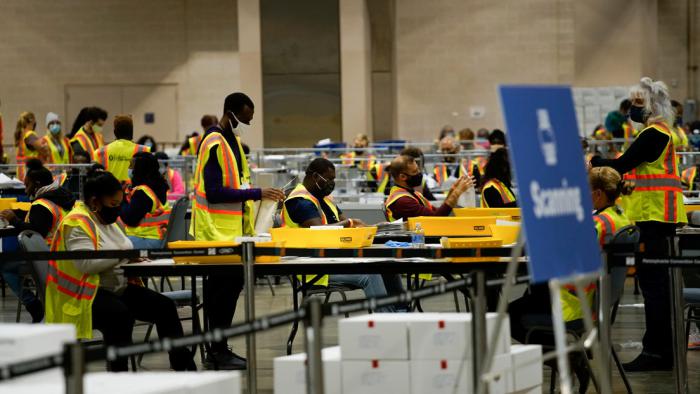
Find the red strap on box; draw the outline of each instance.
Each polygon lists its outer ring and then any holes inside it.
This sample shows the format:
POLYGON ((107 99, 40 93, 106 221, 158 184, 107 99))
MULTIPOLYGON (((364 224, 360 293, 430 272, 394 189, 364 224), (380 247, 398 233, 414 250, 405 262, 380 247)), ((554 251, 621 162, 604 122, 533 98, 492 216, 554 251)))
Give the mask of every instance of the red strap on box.
POLYGON ((441 360, 440 365, 442 370, 447 369, 447 361, 445 360, 441 360))
POLYGON ((444 320, 440 320, 439 322, 438 320, 438 328, 440 329, 444 329, 445 327, 445 322, 444 320))
POLYGON ((372 368, 375 369, 379 367, 379 361, 377 360, 372 360, 372 368))
POLYGON ((367 324, 368 326, 368 328, 374 328, 374 321, 370 320, 369 320, 367 324))

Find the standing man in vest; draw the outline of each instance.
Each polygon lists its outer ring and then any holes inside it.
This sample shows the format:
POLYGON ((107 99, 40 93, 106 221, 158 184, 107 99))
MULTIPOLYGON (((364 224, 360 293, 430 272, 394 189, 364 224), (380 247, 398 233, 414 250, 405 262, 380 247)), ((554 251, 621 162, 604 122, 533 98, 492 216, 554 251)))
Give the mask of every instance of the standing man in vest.
MULTIPOLYGON (((234 93, 227 96, 224 103, 223 115, 219 124, 208 129, 199 147, 195 175, 195 196, 193 200, 190 232, 196 240, 209 241, 234 241, 237 237, 254 234, 253 211, 253 201, 264 199, 280 201, 285 197, 281 190, 269 188, 263 189, 250 189, 250 172, 240 139, 253 118, 254 112, 254 105, 251 99, 243 93, 234 93)), ((230 326, 235 312, 237 300, 243 285, 243 277, 239 275, 216 275, 208 278, 204 291, 210 328, 225 328, 230 326)), ((246 369, 246 360, 231 351, 224 340, 213 344, 204 364, 206 368, 235 369, 246 369)))
MULTIPOLYGON (((634 191, 625 201, 626 214, 641 230, 640 243, 645 245, 644 258, 667 258, 671 254, 670 241, 679 225, 687 221, 682 196, 681 180, 677 165, 671 129, 674 118, 667 87, 663 82, 644 77, 632 92, 630 114, 631 120, 646 126, 620 158, 612 160, 605 160, 598 156, 593 157, 590 163, 593 167, 610 166, 636 185, 634 191)), ((633 361, 623 366, 627 372, 669 370, 673 368, 673 348, 671 318, 670 278, 667 268, 639 266, 637 272, 645 304, 646 331, 643 340, 643 352, 633 361)))
POLYGON ((473 186, 473 179, 466 177, 461 177, 455 182, 443 204, 436 210, 430 203, 416 188, 422 187, 423 175, 414 159, 408 156, 399 156, 392 161, 390 168, 391 175, 395 185, 391 189, 390 193, 385 203, 385 208, 389 221, 420 216, 448 216, 457 204, 459 196, 473 186))
POLYGON ((96 150, 93 155, 93 160, 103 166, 106 170, 114 175, 122 184, 126 184, 130 183, 130 178, 128 172, 129 167, 133 157, 140 152, 150 152, 150 148, 133 143, 133 121, 130 115, 117 115, 114 119, 114 133, 116 140, 96 150))

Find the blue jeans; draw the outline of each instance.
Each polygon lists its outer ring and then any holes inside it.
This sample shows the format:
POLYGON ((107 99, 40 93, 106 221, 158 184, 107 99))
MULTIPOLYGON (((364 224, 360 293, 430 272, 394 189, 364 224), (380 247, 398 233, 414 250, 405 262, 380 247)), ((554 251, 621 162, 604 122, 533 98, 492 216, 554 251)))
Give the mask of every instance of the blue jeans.
POLYGON ((127 236, 131 241, 133 245, 134 249, 138 250, 151 249, 161 249, 163 244, 163 240, 138 237, 134 236, 127 236))
MULTIPOLYGON (((383 297, 387 296, 387 292, 381 275, 359 275, 337 274, 329 276, 329 284, 336 285, 351 285, 363 288, 366 298, 383 297)), ((393 305, 384 307, 377 308, 377 312, 391 313, 396 311, 393 305)))
POLYGON ((25 305, 29 304, 37 300, 36 295, 28 289, 26 289, 22 286, 23 278, 18 274, 20 266, 25 263, 21 262, 10 262, 0 266, 0 271, 5 281, 13 292, 21 301, 25 305))

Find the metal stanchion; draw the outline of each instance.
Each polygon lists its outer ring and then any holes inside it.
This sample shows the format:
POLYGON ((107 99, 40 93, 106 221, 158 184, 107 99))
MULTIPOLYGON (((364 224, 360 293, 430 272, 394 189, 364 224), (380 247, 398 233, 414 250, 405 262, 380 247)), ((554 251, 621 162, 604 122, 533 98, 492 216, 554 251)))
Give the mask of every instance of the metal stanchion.
POLYGON ((603 253, 603 269, 599 279, 600 287, 598 319, 598 329, 600 352, 600 358, 599 362, 600 368, 600 380, 602 389, 605 393, 611 391, 612 374, 611 363, 612 352, 610 351, 611 347, 611 289, 610 273, 607 260, 607 254, 603 253))
POLYGON ((84 351, 79 342, 64 345, 64 352, 65 356, 64 361, 64 373, 66 394, 83 394, 83 377, 85 370, 85 364, 84 351))
POLYGON ((686 354, 687 344, 685 340, 684 307, 682 273, 681 268, 670 268, 670 276, 671 304, 674 353, 674 371, 676 383, 676 393, 683 394, 688 393, 687 370, 687 363, 686 354))
POLYGON ((307 394, 324 394, 322 351, 322 319, 321 300, 317 298, 311 298, 307 304, 307 310, 309 314, 307 316, 305 326, 306 352, 307 356, 306 372, 307 394))
POLYGON ((552 279, 549 283, 552 311, 553 324, 557 357, 557 362, 559 373, 562 394, 572 394, 572 383, 569 369, 568 350, 567 352, 566 338, 565 323, 563 318, 562 307, 560 296, 560 291, 561 283, 556 279, 552 279))
MULTIPOLYGON (((487 311, 486 292, 486 284, 485 273, 482 271, 477 271, 474 276, 474 288, 472 321, 473 327, 473 343, 472 347, 473 359, 473 376, 474 392, 479 392, 480 384, 484 365, 483 361, 487 350, 487 340, 486 315, 487 311)), ((488 389, 486 388, 480 392, 488 394, 488 389)))
MULTIPOLYGON (((250 322, 255 319, 255 310, 254 289, 255 285, 254 266, 255 257, 254 254, 254 242, 246 241, 241 244, 242 250, 242 259, 244 267, 246 307, 245 310, 246 321, 250 322)), ((251 333, 246 336, 247 354, 247 377, 248 393, 253 394, 257 393, 256 342, 255 337, 255 333, 251 333)))

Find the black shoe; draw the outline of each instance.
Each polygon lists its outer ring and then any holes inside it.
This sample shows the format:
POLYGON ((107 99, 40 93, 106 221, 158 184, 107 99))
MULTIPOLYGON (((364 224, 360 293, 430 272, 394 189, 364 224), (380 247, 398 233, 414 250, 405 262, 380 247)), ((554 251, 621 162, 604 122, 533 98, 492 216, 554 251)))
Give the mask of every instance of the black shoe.
POLYGON ((234 353, 229 349, 218 351, 210 351, 206 356, 204 363, 205 369, 226 370, 245 370, 247 367, 247 363, 246 359, 234 353))
POLYGON ((32 323, 38 323, 42 321, 44 317, 44 307, 42 303, 39 299, 36 299, 31 302, 25 305, 26 310, 28 311, 32 318, 32 323))
POLYGON ((671 371, 673 368, 673 362, 657 356, 641 353, 636 359, 629 363, 623 364, 623 369, 627 372, 636 372, 659 371, 671 371))

